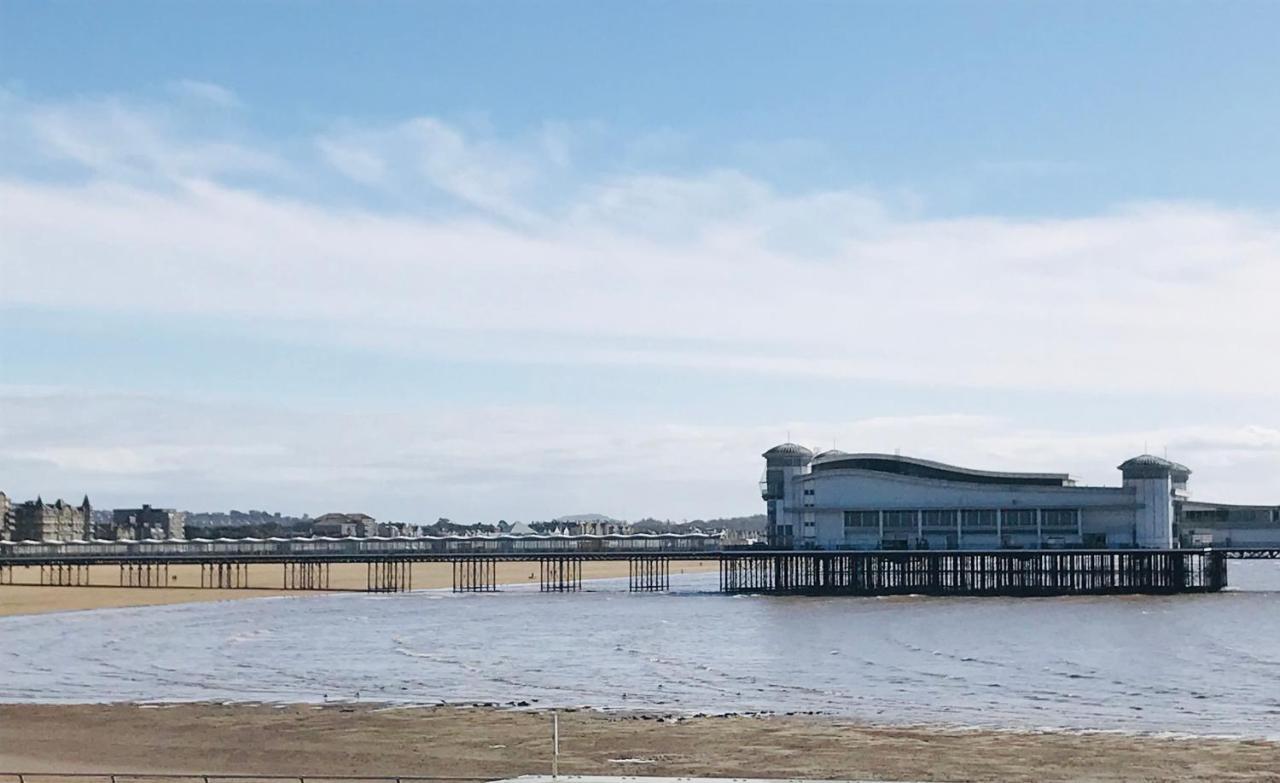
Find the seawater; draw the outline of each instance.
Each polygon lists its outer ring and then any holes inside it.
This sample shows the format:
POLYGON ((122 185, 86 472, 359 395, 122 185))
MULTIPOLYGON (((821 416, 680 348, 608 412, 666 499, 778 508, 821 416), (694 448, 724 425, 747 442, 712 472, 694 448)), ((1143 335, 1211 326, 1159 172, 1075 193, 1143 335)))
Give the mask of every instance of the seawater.
POLYGON ((533 707, 578 707, 686 712, 817 712, 876 722, 1024 729, 1112 730, 1280 738, 1280 562, 1232 562, 1230 591, 1207 595, 1002 599, 723 596, 715 593, 717 575, 673 576, 671 594, 629 594, 624 580, 599 580, 581 594, 543 594, 522 586, 487 595, 427 591, 395 595, 336 594, 0 618, 0 701, 54 703, 227 701, 314 702, 355 700, 399 704, 524 702, 533 707))

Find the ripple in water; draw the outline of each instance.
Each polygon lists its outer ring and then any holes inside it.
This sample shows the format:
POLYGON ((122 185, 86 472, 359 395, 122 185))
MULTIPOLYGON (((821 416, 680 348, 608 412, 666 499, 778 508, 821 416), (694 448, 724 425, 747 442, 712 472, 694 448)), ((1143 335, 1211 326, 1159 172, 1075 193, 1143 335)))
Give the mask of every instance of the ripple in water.
POLYGON ((595 582, 593 591, 575 595, 547 595, 521 588, 497 596, 424 592, 391 596, 339 595, 114 610, 0 619, 1 702, 214 701, 314 702, 354 699, 405 704, 527 701, 534 705, 703 712, 813 711, 874 721, 1028 729, 1058 728, 1280 737, 1280 563, 1232 563, 1233 590, 1219 594, 1164 597, 992 599, 729 597, 695 591, 715 588, 715 575, 673 577, 676 594, 627 594, 624 579, 595 582))

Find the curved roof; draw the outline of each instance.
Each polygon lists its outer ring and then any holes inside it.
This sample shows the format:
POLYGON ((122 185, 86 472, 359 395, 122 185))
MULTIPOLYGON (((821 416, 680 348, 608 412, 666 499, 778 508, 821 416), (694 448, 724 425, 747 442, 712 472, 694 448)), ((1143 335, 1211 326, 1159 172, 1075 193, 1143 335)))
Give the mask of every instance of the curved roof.
POLYGON ((1142 474, 1146 475, 1155 474, 1159 475, 1166 471, 1172 474, 1180 474, 1184 480, 1192 471, 1185 465, 1152 454, 1143 454, 1127 460, 1119 465, 1118 469, 1127 474, 1142 474))
POLYGON ((1007 485, 1066 486, 1071 482, 1068 474, 989 471, 965 468, 908 456, 873 453, 859 453, 827 458, 813 465, 814 472, 847 469, 871 471, 906 476, 956 482, 1007 485))
POLYGON ((809 449, 805 447, 791 442, 787 442, 771 448, 761 455, 766 458, 777 456, 796 456, 808 458, 812 458, 813 452, 809 449))
POLYGON ((838 449, 834 449, 825 450, 816 454, 813 459, 816 461, 830 459, 849 455, 848 453, 838 449))

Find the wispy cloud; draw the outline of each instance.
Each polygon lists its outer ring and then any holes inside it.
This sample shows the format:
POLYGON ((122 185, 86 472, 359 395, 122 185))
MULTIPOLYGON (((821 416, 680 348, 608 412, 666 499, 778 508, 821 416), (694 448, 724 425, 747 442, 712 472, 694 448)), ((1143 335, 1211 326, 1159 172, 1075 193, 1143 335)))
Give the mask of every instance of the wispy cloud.
POLYGON ((526 224, 536 221, 539 210, 529 202, 541 176, 548 170, 566 166, 569 153, 564 137, 546 129, 523 147, 470 136, 461 129, 434 117, 419 117, 386 127, 341 129, 328 132, 315 141, 322 160, 347 177, 363 185, 380 187, 403 196, 426 190, 456 204, 464 205, 494 218, 526 224))
POLYGON ((220 108, 239 108, 244 105, 235 92, 223 86, 210 82, 191 79, 183 79, 172 82, 169 86, 174 93, 182 97, 206 103, 220 108))
POLYGON ((0 165, 8 173, 27 171, 41 162, 70 166, 74 172, 98 178, 150 187, 190 178, 200 179, 242 175, 283 176, 287 168, 281 155, 236 137, 232 126, 212 124, 200 114, 189 115, 176 105, 137 102, 116 96, 92 96, 64 102, 33 102, 18 95, 0 90, 0 104, 5 110, 0 129, 5 149, 0 155, 0 165))

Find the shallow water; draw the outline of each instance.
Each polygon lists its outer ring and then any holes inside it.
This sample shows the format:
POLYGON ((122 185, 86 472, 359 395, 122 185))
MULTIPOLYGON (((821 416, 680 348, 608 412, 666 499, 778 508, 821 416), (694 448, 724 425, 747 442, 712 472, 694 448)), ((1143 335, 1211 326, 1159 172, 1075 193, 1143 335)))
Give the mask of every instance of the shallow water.
POLYGON ((1232 562, 1230 591, 1215 595, 1028 599, 727 597, 713 593, 717 575, 673 576, 674 594, 628 594, 625 580, 602 580, 580 595, 543 594, 521 587, 490 595, 457 595, 436 591, 386 596, 343 594, 0 618, 0 702, 67 702, 220 700, 302 702, 355 699, 410 704, 529 701, 531 705, 709 712, 748 711, 815 711, 874 721, 1030 729, 1065 728, 1280 737, 1280 562, 1232 562))

